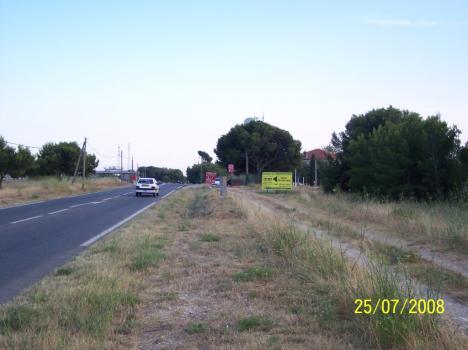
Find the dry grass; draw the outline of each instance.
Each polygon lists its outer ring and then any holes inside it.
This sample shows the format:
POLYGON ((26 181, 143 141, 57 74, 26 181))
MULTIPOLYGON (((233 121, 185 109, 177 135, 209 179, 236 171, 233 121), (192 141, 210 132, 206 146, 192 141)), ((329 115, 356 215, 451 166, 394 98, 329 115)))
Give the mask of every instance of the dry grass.
POLYGON ((255 223, 255 230, 263 234, 265 244, 270 247, 270 253, 279 270, 287 270, 296 282, 295 298, 289 302, 295 304, 304 315, 313 315, 313 319, 318 320, 322 328, 331 330, 339 334, 356 348, 440 349, 464 349, 468 345, 467 338, 448 323, 443 322, 436 316, 426 316, 410 315, 406 313, 388 316, 378 312, 371 316, 366 315, 360 316, 354 314, 354 300, 368 298, 374 300, 386 298, 403 300, 418 295, 409 278, 403 280, 384 263, 372 260, 363 265, 346 258, 344 254, 331 247, 328 243, 297 229, 295 225, 281 219, 281 215, 270 207, 258 206, 240 193, 236 193, 237 202, 249 213, 250 221, 255 223), (271 222, 276 222, 273 228, 271 222))
MULTIPOLYGON (((414 278, 423 283, 451 296, 455 299, 464 302, 468 297, 467 291, 468 279, 462 274, 466 269, 468 262, 466 255, 450 250, 446 246, 442 247, 437 241, 428 236, 423 244, 420 236, 408 232, 404 235, 404 224, 407 220, 402 213, 415 218, 427 218, 431 212, 438 212, 434 217, 440 218, 440 225, 448 225, 452 217, 448 214, 444 218, 443 213, 448 212, 456 212, 455 216, 460 220, 468 211, 462 207, 455 209, 448 203, 423 204, 411 203, 386 203, 374 202, 368 199, 352 200, 349 196, 339 195, 335 196, 326 194, 307 188, 301 188, 293 192, 280 194, 269 193, 261 194, 251 191, 242 193, 248 194, 263 204, 275 209, 277 213, 296 221, 308 223, 341 242, 350 244, 368 255, 376 256, 385 260, 399 270, 407 272, 414 278), (399 226, 401 231, 391 228, 399 226), (395 212, 399 213, 396 219, 395 212)), ((460 228, 466 231, 466 227, 460 228)))
POLYGON ((393 234, 423 244, 461 254, 468 254, 468 208, 465 202, 426 202, 404 201, 399 202, 389 201, 381 201, 367 197, 360 197, 342 194, 330 195, 307 188, 301 188, 295 197, 297 201, 315 208, 320 207, 321 211, 326 210, 328 215, 364 225, 370 226, 374 225, 386 233, 393 234))
POLYGON ((91 178, 86 180, 85 185, 85 189, 83 192, 81 180, 79 179, 73 184, 68 180, 59 180, 53 176, 35 180, 13 181, 5 181, 0 192, 0 206, 3 206, 22 203, 39 200, 50 199, 59 197, 87 192, 93 192, 129 184, 121 182, 118 178, 91 178))
MULTIPOLYGON (((243 202, 231 197, 220 198, 213 189, 183 189, 106 238, 7 305, 0 307, 0 348, 49 349, 201 349, 340 349, 390 347, 409 349, 426 348, 463 348, 465 339, 435 320, 388 321, 379 327, 382 318, 356 318, 353 313, 353 298, 376 290, 372 272, 349 263, 340 253, 315 241, 305 241, 304 236, 278 220, 275 212, 260 212, 255 202, 243 202), (388 340, 395 324, 411 326, 410 331, 399 328, 401 337, 388 340)), ((386 276, 384 270, 378 269, 379 276, 386 276)))
POLYGON ((244 215, 229 198, 220 199, 215 192, 204 191, 185 192, 184 196, 175 197, 176 202, 168 203, 165 218, 174 228, 172 245, 165 251, 167 258, 161 263, 159 273, 151 277, 151 287, 145 290, 139 307, 141 311, 139 349, 305 349, 309 348, 328 349, 345 349, 344 343, 319 330, 317 322, 311 321, 304 322, 288 305, 288 289, 290 285, 286 276, 276 273, 268 266, 269 260, 262 242, 244 215), (189 227, 180 224, 191 217, 189 227))

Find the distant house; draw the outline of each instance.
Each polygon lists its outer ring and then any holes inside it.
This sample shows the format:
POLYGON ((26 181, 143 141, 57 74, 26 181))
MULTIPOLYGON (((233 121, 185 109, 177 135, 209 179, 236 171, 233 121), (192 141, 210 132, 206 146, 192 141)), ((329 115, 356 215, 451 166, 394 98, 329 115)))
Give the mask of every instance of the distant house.
POLYGON ((315 158, 315 163, 310 165, 313 166, 313 170, 314 174, 312 179, 310 183, 316 186, 320 185, 320 181, 318 172, 317 170, 320 164, 316 161, 322 161, 326 160, 330 158, 335 159, 337 155, 333 153, 326 150, 320 149, 314 149, 310 151, 303 152, 302 156, 302 160, 304 164, 310 164, 310 161, 315 158))
POLYGON ((315 159, 320 160, 327 160, 329 156, 330 157, 335 160, 336 156, 334 153, 321 149, 314 149, 310 151, 303 152, 302 158, 304 162, 309 162, 315 155, 315 159))

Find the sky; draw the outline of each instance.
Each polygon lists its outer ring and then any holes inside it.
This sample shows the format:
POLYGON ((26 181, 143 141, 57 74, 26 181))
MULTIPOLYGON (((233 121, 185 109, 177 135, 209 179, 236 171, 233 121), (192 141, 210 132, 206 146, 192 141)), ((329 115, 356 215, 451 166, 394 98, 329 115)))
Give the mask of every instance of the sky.
POLYGON ((81 144, 87 136, 90 151, 99 157, 100 167, 117 165, 117 148, 123 148, 124 168, 128 163, 128 143, 135 165, 151 165, 184 169, 198 160, 197 150, 205 150, 212 155, 218 138, 247 117, 263 117, 266 122, 287 130, 302 143, 303 151, 326 146, 333 131, 342 131, 351 116, 389 105, 417 112, 424 116, 440 113, 443 120, 461 130, 461 140, 466 143, 468 135, 468 2, 460 0, 302 1, 261 1, 253 0, 221 1, 119 1, 115 0, 45 1, 0 0, 0 135, 11 142, 38 147, 47 142, 75 141, 81 144))

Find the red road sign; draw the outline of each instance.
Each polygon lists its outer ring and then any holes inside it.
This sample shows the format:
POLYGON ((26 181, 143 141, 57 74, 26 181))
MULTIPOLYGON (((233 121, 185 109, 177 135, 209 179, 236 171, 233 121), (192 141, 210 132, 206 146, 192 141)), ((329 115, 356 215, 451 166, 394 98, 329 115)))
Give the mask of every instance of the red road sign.
POLYGON ((215 181, 216 180, 216 176, 217 174, 213 172, 206 172, 205 179, 205 183, 208 184, 212 185, 215 181))
POLYGON ((234 164, 228 164, 228 172, 232 174, 233 172, 234 174, 234 164))

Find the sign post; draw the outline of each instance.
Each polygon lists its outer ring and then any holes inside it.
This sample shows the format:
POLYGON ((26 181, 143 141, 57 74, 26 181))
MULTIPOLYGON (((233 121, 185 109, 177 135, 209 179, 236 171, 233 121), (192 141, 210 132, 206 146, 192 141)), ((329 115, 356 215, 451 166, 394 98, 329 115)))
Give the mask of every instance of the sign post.
POLYGON ((217 174, 213 172, 206 172, 205 177, 205 183, 211 185, 213 185, 216 179, 216 176, 217 174))
POLYGON ((292 190, 292 173, 288 172, 262 172, 262 190, 292 190))

